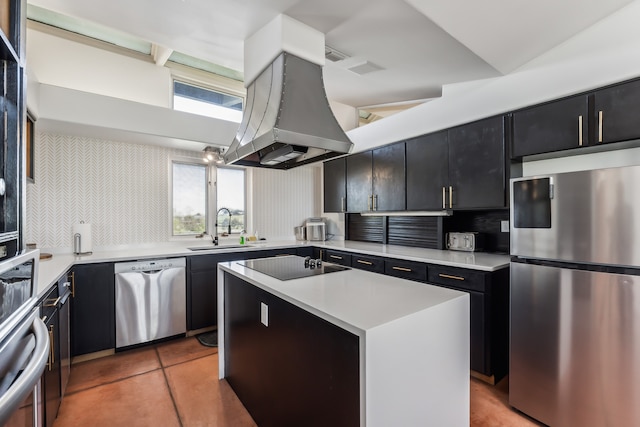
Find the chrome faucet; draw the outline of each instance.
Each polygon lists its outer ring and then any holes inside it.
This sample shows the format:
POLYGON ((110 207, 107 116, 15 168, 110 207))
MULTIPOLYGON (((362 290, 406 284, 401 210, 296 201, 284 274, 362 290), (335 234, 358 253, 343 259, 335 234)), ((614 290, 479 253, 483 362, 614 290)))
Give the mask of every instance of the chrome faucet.
POLYGON ((219 243, 218 236, 218 216, 221 211, 225 211, 228 213, 229 217, 228 226, 228 230, 227 234, 230 235, 231 233, 231 218, 232 214, 228 208, 223 207, 217 210, 216 217, 215 228, 213 240, 213 243, 216 247, 219 243))

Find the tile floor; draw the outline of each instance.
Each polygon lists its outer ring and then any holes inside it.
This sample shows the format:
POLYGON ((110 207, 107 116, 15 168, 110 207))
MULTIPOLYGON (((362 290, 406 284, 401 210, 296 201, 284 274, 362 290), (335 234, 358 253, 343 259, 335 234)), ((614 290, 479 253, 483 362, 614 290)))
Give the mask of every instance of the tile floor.
MULTIPOLYGON (((112 356, 72 365, 70 379, 54 427, 101 426, 168 426, 189 427, 193 426, 232 427, 257 426, 225 380, 218 381, 218 356, 216 348, 202 346, 195 338, 191 337, 116 354, 112 356)), ((507 402, 508 382, 503 381, 494 387, 472 378, 471 383, 471 414, 470 427, 524 427, 541 425, 510 408, 507 402)))

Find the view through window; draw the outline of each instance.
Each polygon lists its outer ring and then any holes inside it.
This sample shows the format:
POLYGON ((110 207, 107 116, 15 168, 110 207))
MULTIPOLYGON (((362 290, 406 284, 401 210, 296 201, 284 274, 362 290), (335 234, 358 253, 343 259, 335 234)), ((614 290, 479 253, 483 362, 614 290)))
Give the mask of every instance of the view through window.
POLYGON ((173 169, 172 173, 173 179, 172 224, 173 235, 189 235, 202 233, 206 230, 207 218, 207 166, 199 164, 192 164, 173 162, 173 169))
POLYGON ((216 187, 218 215, 217 213, 218 234, 228 233, 230 224, 231 233, 240 233, 246 229, 245 224, 245 173, 244 169, 227 168, 218 167, 217 170, 217 182, 216 187), (229 209, 228 212, 223 208, 229 209))
POLYGON ((174 110, 182 111, 235 122, 240 123, 242 118, 243 100, 241 97, 231 95, 205 88, 188 84, 178 81, 174 81, 174 110))

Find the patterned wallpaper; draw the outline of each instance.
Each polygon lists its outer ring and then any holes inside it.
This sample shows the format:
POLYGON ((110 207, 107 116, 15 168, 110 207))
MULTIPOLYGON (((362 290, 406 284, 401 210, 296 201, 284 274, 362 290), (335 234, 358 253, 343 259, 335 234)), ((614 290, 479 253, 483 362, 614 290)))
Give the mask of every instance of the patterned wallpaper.
MULTIPOLYGON (((169 161, 172 156, 199 157, 201 153, 148 145, 136 144, 92 138, 36 132, 34 148, 34 182, 27 185, 25 236, 27 243, 36 243, 39 247, 63 251, 72 249, 72 225, 82 220, 92 224, 93 247, 164 242, 170 240, 169 177, 169 161)), ((250 188, 247 201, 249 232, 258 231, 262 238, 293 238, 293 228, 307 217, 320 215, 320 176, 318 167, 302 167, 286 172, 259 169, 249 170, 247 178, 250 188)))

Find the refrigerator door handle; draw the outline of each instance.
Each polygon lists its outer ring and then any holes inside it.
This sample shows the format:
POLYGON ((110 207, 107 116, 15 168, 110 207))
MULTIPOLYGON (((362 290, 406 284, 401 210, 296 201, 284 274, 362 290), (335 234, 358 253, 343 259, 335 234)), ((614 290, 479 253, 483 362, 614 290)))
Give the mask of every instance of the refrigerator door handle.
POLYGON ((554 199, 555 191, 554 193, 555 188, 553 182, 553 178, 550 177, 549 180, 549 199, 554 199))

